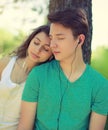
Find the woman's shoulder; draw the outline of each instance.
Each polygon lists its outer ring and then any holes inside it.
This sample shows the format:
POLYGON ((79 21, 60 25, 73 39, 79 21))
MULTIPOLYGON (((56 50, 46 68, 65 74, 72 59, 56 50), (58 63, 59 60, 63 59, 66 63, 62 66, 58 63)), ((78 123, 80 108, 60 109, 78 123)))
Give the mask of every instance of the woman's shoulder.
POLYGON ((9 62, 11 58, 10 56, 6 56, 0 59, 0 66, 6 66, 9 62))
POLYGON ((0 59, 0 77, 1 75, 1 74, 4 69, 9 62, 11 58, 10 56, 6 56, 0 59))

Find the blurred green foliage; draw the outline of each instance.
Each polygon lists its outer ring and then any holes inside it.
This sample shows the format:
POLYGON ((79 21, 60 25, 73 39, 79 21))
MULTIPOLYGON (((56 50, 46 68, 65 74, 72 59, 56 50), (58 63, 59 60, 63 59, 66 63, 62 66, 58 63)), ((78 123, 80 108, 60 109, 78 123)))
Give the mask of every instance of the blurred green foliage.
POLYGON ((94 52, 93 50, 91 61, 91 66, 101 73, 103 75, 108 79, 108 48, 107 48, 103 46, 104 47, 98 47, 94 52))
POLYGON ((14 50, 16 47, 17 46, 18 46, 23 42, 24 36, 25 36, 23 32, 20 31, 17 35, 15 35, 12 33, 4 29, 0 29, 0 57, 2 57, 2 56, 7 54, 14 50))

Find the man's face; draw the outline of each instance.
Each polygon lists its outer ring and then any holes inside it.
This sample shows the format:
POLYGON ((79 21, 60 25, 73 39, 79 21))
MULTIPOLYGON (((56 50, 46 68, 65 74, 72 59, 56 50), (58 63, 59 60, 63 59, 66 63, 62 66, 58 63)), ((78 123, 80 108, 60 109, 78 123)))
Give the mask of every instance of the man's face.
POLYGON ((56 23, 52 23, 50 29, 50 34, 51 42, 50 46, 52 51, 54 55, 56 60, 62 61, 63 60, 67 60, 72 58, 75 52, 75 49, 78 43, 78 39, 77 38, 75 39, 74 37, 71 29, 67 28, 60 24, 56 23))

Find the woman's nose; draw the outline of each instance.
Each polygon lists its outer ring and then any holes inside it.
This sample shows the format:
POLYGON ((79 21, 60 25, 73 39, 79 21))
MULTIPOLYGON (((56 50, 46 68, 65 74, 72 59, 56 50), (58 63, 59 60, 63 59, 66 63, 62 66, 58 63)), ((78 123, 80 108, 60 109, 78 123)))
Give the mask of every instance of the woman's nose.
POLYGON ((40 46, 36 48, 37 53, 40 53, 42 49, 42 47, 40 46))

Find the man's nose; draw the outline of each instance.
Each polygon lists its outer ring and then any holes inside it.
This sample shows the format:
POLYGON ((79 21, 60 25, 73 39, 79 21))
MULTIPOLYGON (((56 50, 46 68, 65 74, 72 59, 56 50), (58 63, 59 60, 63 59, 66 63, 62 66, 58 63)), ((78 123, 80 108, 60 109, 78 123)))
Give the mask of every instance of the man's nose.
POLYGON ((56 47, 57 47, 57 43, 56 39, 52 39, 50 45, 51 48, 56 47))

